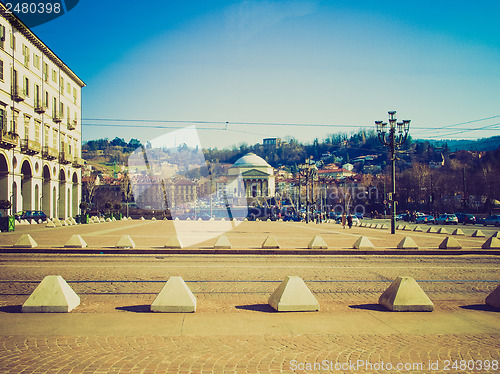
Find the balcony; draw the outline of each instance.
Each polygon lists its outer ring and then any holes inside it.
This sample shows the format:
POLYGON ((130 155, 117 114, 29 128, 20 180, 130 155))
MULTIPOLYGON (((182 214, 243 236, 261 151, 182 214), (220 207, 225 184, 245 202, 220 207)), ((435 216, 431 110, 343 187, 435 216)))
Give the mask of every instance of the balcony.
POLYGON ((82 168, 84 165, 84 160, 82 158, 78 157, 74 157, 73 163, 73 167, 78 168, 82 168))
POLYGON ((21 139, 20 144, 21 148, 21 152, 30 155, 34 155, 40 153, 40 143, 32 140, 26 139, 21 139))
POLYGON ((35 109, 34 107, 35 112, 41 114, 46 112, 47 110, 47 106, 45 104, 38 102, 36 103, 35 104, 35 109))
POLYGON ((13 100, 17 102, 21 102, 25 100, 26 96, 23 89, 20 87, 16 85, 13 85, 11 88, 11 95, 13 100))
POLYGON ((43 146, 42 153, 42 157, 47 160, 53 160, 57 159, 58 155, 57 149, 47 146, 43 146))
POLYGON ((60 113, 58 112, 53 112, 53 121, 56 123, 61 123, 62 121, 62 117, 60 113))
POLYGON ((77 120, 68 120, 67 125, 67 129, 70 130, 75 130, 77 125, 77 120))
POLYGON ((0 131, 0 147, 9 149, 17 146, 18 145, 18 141, 19 135, 16 133, 12 131, 2 131, 4 130, 0 131))
POLYGON ((69 164, 73 162, 74 158, 69 151, 61 151, 59 155, 59 160, 61 164, 69 164))

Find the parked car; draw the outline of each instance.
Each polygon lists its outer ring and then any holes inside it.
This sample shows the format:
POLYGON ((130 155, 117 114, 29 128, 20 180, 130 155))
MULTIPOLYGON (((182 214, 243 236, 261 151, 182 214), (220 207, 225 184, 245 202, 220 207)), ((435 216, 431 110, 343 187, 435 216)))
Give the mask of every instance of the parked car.
POLYGON ((409 218, 408 214, 400 214, 396 216, 396 221, 402 220, 404 221, 408 221, 409 219, 409 218))
POLYGON ((353 215, 359 219, 363 219, 363 213, 355 213, 355 215, 353 215))
POLYGON ((429 215, 422 215, 418 217, 417 216, 416 223, 419 224, 431 224, 435 223, 435 219, 433 216, 429 215))
POLYGON ((484 220, 483 225, 485 226, 489 225, 493 225, 497 227, 500 227, 500 215, 491 215, 484 220))
POLYGON ((442 224, 444 225, 449 224, 453 224, 457 225, 458 224, 458 220, 456 216, 453 214, 442 214, 442 215, 438 217, 435 221, 435 224, 442 224))
POLYGON ((47 218, 46 214, 42 211, 29 210, 25 211, 19 212, 15 214, 15 218, 18 220, 30 220, 28 221, 34 220, 38 221, 39 220, 45 221, 47 218))
POLYGON ((476 218, 475 216, 471 214, 461 213, 455 213, 459 223, 463 223, 464 225, 468 223, 475 225, 476 223, 476 218))

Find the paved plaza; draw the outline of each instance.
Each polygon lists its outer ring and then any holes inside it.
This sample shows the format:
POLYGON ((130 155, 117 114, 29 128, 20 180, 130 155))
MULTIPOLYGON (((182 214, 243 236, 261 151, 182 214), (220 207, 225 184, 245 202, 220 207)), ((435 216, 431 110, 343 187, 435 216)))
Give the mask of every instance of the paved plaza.
POLYGON ((216 236, 187 248, 185 254, 147 253, 146 249, 161 249, 166 239, 175 233, 172 222, 135 220, 49 229, 41 225, 19 226, 14 233, 0 233, 0 248, 8 252, 0 254, 0 371, 7 373, 341 373, 445 372, 497 373, 500 356, 500 313, 484 303, 484 298, 500 284, 500 262, 497 254, 486 251, 473 254, 495 230, 484 230, 486 238, 471 238, 472 227, 458 239, 464 248, 462 255, 437 249, 445 235, 416 232, 399 232, 391 236, 388 231, 363 228, 342 229, 341 225, 273 222, 243 222, 226 233, 235 250, 254 250, 248 254, 221 253, 215 254, 198 253, 213 247, 216 236), (61 275, 81 298, 81 304, 69 314, 20 314, 20 307, 45 275, 61 275), (434 312, 389 312, 377 304, 379 295, 400 275, 413 276, 434 303, 434 312), (266 304, 269 296, 287 275, 300 275, 319 301, 320 312, 277 313, 266 304), (197 311, 189 314, 149 313, 149 306, 170 276, 181 275, 197 299, 197 311), (98 250, 111 249, 123 234, 130 235, 137 244, 135 251, 113 254, 98 250), (22 233, 29 233, 39 245, 26 253, 15 253, 11 247, 22 233), (352 243, 361 235, 367 235, 381 254, 354 253, 352 243), (95 253, 85 253, 63 248, 65 242, 75 233, 80 234, 95 253), (425 255, 405 254, 395 246, 405 236, 411 236, 425 255), (314 235, 321 235, 333 252, 329 254, 307 251, 307 244, 314 235), (283 254, 259 252, 261 243, 272 234, 280 244, 283 254), (43 249, 56 249, 61 253, 44 253, 43 249))

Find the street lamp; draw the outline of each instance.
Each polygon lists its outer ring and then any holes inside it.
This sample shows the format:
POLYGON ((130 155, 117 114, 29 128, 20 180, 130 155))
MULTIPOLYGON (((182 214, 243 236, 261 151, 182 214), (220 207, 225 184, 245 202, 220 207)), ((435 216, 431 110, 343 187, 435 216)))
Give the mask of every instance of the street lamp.
POLYGON ((392 192, 389 196, 389 200, 392 205, 391 234, 395 234, 396 214, 396 198, 395 175, 396 148, 402 145, 406 140, 409 132, 410 120, 403 120, 403 122, 397 122, 397 118, 394 118, 396 111, 389 111, 389 129, 386 122, 380 121, 375 121, 376 128, 380 142, 385 146, 389 148, 391 157, 392 169, 392 192))
MULTIPOLYGON (((309 223, 310 218, 309 217, 310 214, 309 209, 309 179, 313 178, 316 174, 317 170, 315 163, 312 159, 307 159, 306 158, 305 163, 301 164, 298 165, 299 171, 299 175, 301 175, 305 177, 306 181, 306 223, 309 223)), ((300 191, 299 189, 299 193, 300 195, 300 191)))

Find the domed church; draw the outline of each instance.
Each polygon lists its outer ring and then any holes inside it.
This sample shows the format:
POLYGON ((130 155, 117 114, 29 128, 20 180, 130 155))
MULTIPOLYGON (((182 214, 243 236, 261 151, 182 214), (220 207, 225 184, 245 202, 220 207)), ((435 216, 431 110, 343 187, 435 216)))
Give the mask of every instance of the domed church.
POLYGON ((229 170, 228 173, 230 177, 238 177, 240 174, 243 181, 244 191, 239 191, 238 195, 243 197, 244 196, 251 198, 256 197, 274 197, 275 193, 275 183, 274 170, 264 159, 253 153, 248 153, 236 161, 229 170))

